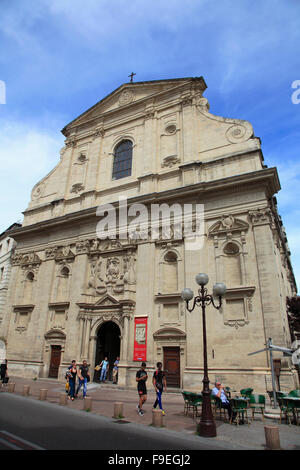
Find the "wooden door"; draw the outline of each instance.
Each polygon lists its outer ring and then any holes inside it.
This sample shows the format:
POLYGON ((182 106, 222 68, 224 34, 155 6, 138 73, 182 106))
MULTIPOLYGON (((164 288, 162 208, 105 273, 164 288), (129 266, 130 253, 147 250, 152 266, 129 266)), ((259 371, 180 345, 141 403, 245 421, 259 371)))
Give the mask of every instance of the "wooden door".
POLYGON ((167 385, 169 387, 173 387, 180 388, 180 347, 163 347, 164 359, 164 370, 166 375, 167 385))
POLYGON ((51 355, 49 373, 49 377, 53 378, 57 378, 60 364, 61 356, 61 346, 57 346, 55 345, 51 346, 51 355))

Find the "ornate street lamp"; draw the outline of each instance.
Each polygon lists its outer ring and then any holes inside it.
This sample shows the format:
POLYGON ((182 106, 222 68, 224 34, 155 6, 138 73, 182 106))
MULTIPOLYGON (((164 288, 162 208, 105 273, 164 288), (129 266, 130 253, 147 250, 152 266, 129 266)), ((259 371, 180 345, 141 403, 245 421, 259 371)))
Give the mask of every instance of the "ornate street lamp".
POLYGON ((208 275, 204 273, 201 273, 196 275, 195 279, 198 285, 200 285, 200 289, 198 289, 198 294, 194 299, 192 308, 189 308, 189 302, 194 296, 194 292, 189 288, 182 289, 181 297, 186 303, 186 307, 189 312, 193 311, 196 305, 202 307, 203 338, 203 359, 204 365, 203 388, 202 394, 203 396, 202 413, 200 422, 198 426, 198 434, 204 437, 216 437, 216 427, 211 407, 211 392, 209 388, 209 384, 207 360, 206 322, 205 315, 205 307, 211 304, 218 310, 221 308, 222 302, 222 297, 226 291, 226 287, 224 283, 216 283, 213 287, 213 294, 209 295, 207 290, 205 287, 209 280, 208 275), (215 304, 214 297, 218 297, 219 303, 218 305, 215 304))

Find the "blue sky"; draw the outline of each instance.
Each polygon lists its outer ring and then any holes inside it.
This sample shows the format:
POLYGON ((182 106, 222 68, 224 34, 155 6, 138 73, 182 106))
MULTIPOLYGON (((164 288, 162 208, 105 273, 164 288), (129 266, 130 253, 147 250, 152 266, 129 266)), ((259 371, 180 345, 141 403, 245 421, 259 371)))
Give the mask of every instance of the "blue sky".
POLYGON ((297 284, 300 286, 300 241, 299 228, 300 210, 298 204, 300 197, 300 104, 292 104, 292 83, 300 78, 300 2, 296 0, 218 0, 163 0, 150 2, 145 0, 34 0, 0 0, 0 80, 6 84, 6 104, 0 104, 0 153, 1 183, 0 200, 1 206, 0 233, 15 221, 22 220, 22 211, 27 207, 32 187, 56 165, 65 139, 59 131, 69 122, 123 83, 127 82, 129 73, 136 72, 135 81, 153 80, 193 76, 203 76, 208 86, 205 94, 213 114, 250 121, 261 140, 265 162, 269 167, 277 166, 282 188, 277 197, 279 209, 288 237, 297 284))

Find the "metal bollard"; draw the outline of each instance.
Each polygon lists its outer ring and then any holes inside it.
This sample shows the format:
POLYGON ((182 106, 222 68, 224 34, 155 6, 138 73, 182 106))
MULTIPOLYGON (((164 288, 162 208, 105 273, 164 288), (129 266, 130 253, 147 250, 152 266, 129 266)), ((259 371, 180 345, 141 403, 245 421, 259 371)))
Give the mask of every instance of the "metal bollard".
POLYGON ((40 389, 40 394, 39 399, 41 400, 45 400, 47 399, 47 395, 48 389, 40 389))
POLYGON ((68 397, 66 393, 61 393, 60 396, 59 404, 63 406, 67 405, 68 397))
POLYGON ((30 386, 28 385, 23 385, 23 396, 29 396, 30 390, 30 386))
POLYGON ((86 411, 91 411, 92 407, 92 398, 90 397, 85 397, 83 401, 84 403, 83 409, 86 411))
POLYGON ((279 430, 278 426, 274 426, 268 425, 270 426, 264 426, 266 442, 266 445, 267 449, 275 450, 279 450, 280 449, 280 445, 279 430))
POLYGON ((152 425, 155 427, 162 427, 163 423, 163 417, 161 411, 162 410, 158 410, 154 409, 153 411, 152 409, 152 425))
POLYGON ((13 393, 15 390, 15 383, 9 383, 8 386, 8 392, 13 393))
POLYGON ((113 417, 116 418, 123 418, 123 402, 115 402, 114 405, 114 413, 113 417))

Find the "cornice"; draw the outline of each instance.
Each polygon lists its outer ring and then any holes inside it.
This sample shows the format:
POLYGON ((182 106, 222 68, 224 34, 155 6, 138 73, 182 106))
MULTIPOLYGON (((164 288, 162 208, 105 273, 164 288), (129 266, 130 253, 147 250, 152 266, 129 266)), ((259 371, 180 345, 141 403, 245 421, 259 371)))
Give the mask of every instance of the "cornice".
MULTIPOLYGON (((261 185, 265 185, 268 198, 280 190, 280 186, 277 169, 274 167, 247 173, 241 174, 207 182, 202 182, 159 192, 155 192, 132 197, 128 199, 128 204, 141 203, 147 204, 172 201, 180 196, 180 199, 194 197, 197 191, 197 197, 218 192, 222 193, 230 190, 238 191, 240 187, 261 185)), ((88 218, 92 218, 96 217, 97 206, 76 212, 72 212, 62 216, 42 221, 31 225, 20 227, 9 232, 9 236, 16 240, 33 232, 59 227, 65 224, 73 224, 88 218)), ((110 203, 118 208, 119 200, 110 203)), ((30 212, 34 211, 34 209, 24 211, 24 214, 30 212)))

